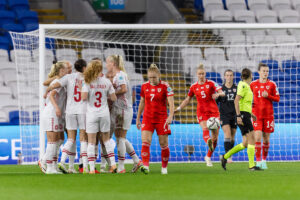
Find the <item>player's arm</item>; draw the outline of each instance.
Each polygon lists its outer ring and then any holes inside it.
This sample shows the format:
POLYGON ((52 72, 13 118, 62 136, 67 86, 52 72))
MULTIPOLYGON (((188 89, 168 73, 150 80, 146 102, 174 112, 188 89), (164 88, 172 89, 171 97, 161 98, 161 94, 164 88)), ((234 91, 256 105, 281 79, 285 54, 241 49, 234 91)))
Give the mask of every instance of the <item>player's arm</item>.
POLYGON ((141 120, 140 122, 141 115, 144 110, 145 105, 145 101, 144 97, 141 97, 139 105, 138 110, 136 121, 136 125, 138 129, 138 131, 141 127, 141 120))
POLYGON ((50 94, 50 98, 49 96, 50 101, 54 107, 55 108, 57 117, 61 117, 62 114, 60 109, 58 105, 57 104, 56 99, 55 101, 55 96, 58 95, 56 90, 52 90, 50 94))
POLYGON ((127 92, 127 88, 126 84, 122 84, 120 87, 122 88, 114 93, 117 95, 121 95, 127 92))
POLYGON ((236 110, 237 122, 239 125, 243 125, 243 124, 240 111, 239 102, 241 98, 242 100, 242 96, 238 95, 236 95, 236 97, 234 101, 235 109, 236 110))
POLYGON ((268 99, 272 101, 279 102, 280 98, 276 85, 275 86, 271 93, 270 94, 266 91, 267 90, 263 91, 262 95, 263 97, 268 99))
POLYGON ((185 107, 189 104, 192 98, 192 97, 188 95, 185 99, 180 105, 181 106, 178 106, 174 112, 175 112, 175 113, 179 111, 185 107))
POLYGON ((58 78, 58 76, 53 76, 55 77, 49 78, 48 79, 44 81, 43 85, 45 86, 49 86, 53 80, 56 80, 54 79, 58 78))
POLYGON ((83 101, 86 101, 88 98, 88 92, 81 92, 81 97, 83 101))
POLYGON ((132 91, 132 103, 134 104, 136 100, 136 92, 134 88, 132 91))
POLYGON ((109 95, 109 99, 113 102, 115 102, 117 99, 116 93, 112 93, 109 95))
POLYGON ((167 96, 167 100, 169 105, 169 115, 166 122, 168 123, 166 124, 170 124, 172 122, 174 114, 174 98, 173 96, 169 96, 168 98, 167 96))
POLYGON ((47 88, 45 94, 44 93, 44 98, 46 98, 47 94, 51 91, 57 88, 60 88, 61 86, 62 85, 58 82, 57 82, 53 84, 47 88))

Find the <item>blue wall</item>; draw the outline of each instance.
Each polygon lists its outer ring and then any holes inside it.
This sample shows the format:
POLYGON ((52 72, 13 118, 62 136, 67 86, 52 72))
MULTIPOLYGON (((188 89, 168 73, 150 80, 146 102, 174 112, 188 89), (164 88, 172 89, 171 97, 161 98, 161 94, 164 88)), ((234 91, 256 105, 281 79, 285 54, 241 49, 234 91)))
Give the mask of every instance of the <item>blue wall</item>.
MULTIPOLYGON (((188 155, 183 152, 185 145, 194 145, 195 149, 195 153, 191 157, 191 161, 203 161, 207 150, 207 147, 202 138, 202 133, 201 128, 197 125, 175 124, 171 126, 172 134, 169 138, 169 145, 171 152, 171 161, 188 161, 188 155)), ((268 159, 271 160, 300 160, 300 124, 294 124, 296 123, 288 124, 278 123, 275 128, 275 132, 271 136, 271 140, 270 151, 268 159)), ((0 164, 17 164, 17 155, 20 151, 21 147, 20 140, 20 133, 19 126, 0 126, 0 164)), ((128 138, 133 144, 138 155, 140 155, 141 145, 141 134, 133 124, 131 129, 128 133, 128 138)), ((158 137, 154 134, 151 149, 151 161, 160 161, 160 148, 158 142, 158 137)), ((224 153, 223 140, 223 131, 220 131, 219 142, 213 157, 215 161, 219 160, 219 155, 224 153)), ((33 160, 35 162, 38 158, 37 146, 31 143, 27 145, 23 144, 24 148, 26 145, 31 152, 35 152, 35 156, 33 160)), ((234 160, 242 161, 247 160, 247 155, 245 150, 233 157, 234 160)), ((239 129, 236 137, 237 143, 241 142, 241 137, 239 129)), ((32 127, 27 128, 37 131, 39 127, 32 127)), ((79 141, 76 145, 79 153, 79 141)), ((22 155, 26 155, 25 151, 22 155)))

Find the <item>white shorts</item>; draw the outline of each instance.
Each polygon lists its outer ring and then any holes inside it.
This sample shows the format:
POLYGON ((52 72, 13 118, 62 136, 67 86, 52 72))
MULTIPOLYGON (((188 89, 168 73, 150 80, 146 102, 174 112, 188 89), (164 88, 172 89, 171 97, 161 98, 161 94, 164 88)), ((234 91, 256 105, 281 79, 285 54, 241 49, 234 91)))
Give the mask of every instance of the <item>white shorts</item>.
POLYGON ((86 132, 89 133, 107 132, 111 131, 110 130, 110 115, 105 116, 101 117, 96 117, 91 114, 86 114, 86 132))
POLYGON ((112 111, 111 112, 111 120, 112 126, 114 129, 118 129, 129 130, 131 126, 133 115, 133 110, 132 108, 122 109, 117 107, 113 107, 112 111))
POLYGON ((77 130, 79 128, 81 130, 85 130, 86 126, 86 115, 84 114, 66 114, 66 129, 69 130, 77 130))
POLYGON ((64 120, 62 118, 52 117, 42 117, 42 119, 43 127, 44 131, 61 132, 64 132, 64 120))

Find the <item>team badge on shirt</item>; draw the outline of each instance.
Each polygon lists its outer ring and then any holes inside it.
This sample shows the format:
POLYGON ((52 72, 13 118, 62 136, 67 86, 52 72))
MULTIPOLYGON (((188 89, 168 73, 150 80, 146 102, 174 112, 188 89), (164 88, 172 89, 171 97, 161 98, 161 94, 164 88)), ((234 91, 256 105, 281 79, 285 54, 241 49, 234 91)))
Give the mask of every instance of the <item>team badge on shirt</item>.
POLYGON ((236 92, 236 89, 233 89, 233 92, 236 92))
POLYGON ((209 87, 209 85, 206 85, 207 90, 209 87))
POLYGON ((161 88, 158 88, 158 92, 161 92, 161 88))

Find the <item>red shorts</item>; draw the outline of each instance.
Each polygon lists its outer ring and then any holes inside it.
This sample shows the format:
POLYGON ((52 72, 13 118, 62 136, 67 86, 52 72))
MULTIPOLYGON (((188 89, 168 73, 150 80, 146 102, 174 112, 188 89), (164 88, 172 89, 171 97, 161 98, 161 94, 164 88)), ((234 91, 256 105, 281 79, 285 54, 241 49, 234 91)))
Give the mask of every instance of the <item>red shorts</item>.
POLYGON ((199 124, 203 121, 207 121, 210 117, 214 117, 219 119, 220 121, 220 114, 218 113, 212 113, 208 114, 204 113, 197 113, 197 119, 199 124))
POLYGON ((170 135, 171 133, 170 125, 166 124, 165 122, 161 123, 153 123, 145 121, 143 121, 142 124, 142 131, 149 131, 154 132, 155 129, 157 133, 157 135, 170 135))
POLYGON ((269 117, 271 118, 261 119, 257 119, 254 123, 253 121, 253 126, 255 131, 261 131, 267 133, 273 133, 274 131, 275 124, 274 123, 274 117, 269 117))

